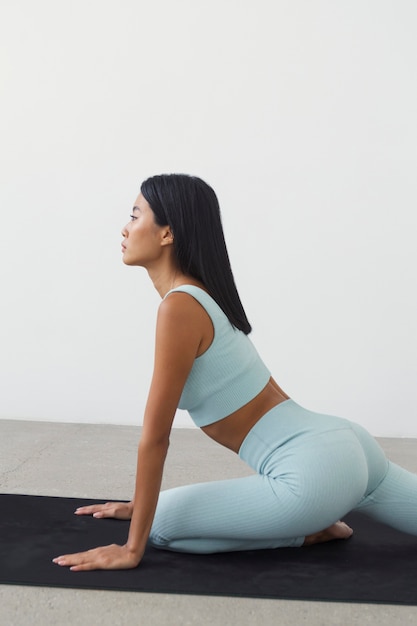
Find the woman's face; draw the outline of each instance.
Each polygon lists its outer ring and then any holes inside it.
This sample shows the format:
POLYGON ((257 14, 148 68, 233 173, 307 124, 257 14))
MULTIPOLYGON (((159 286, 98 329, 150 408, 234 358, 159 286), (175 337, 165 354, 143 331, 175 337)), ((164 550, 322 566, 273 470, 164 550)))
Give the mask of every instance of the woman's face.
POLYGON ((123 261, 126 265, 146 267, 158 261, 166 245, 172 242, 173 238, 170 230, 168 226, 160 226, 155 223, 154 214, 148 203, 143 196, 139 194, 132 211, 131 219, 122 230, 122 234, 124 238, 122 245, 123 261))

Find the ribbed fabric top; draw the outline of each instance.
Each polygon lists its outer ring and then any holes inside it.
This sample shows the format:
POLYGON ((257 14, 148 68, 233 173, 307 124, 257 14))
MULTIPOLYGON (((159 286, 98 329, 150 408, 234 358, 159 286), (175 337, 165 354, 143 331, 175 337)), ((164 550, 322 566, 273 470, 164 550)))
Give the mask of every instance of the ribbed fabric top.
POLYGON ((235 328, 213 298, 200 288, 192 285, 182 285, 169 291, 166 295, 173 292, 184 292, 189 294, 201 304, 211 318, 214 330, 214 338, 208 349, 200 356, 196 358, 186 382, 180 399, 179 408, 187 410, 198 427, 206 426, 222 419, 242 407, 255 397, 267 384, 271 374, 260 358, 255 348, 247 335, 235 328))

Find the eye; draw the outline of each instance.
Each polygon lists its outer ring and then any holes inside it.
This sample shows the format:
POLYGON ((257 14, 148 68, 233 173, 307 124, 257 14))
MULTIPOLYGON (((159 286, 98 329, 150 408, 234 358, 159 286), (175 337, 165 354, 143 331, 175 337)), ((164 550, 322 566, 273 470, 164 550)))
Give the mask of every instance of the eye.
POLYGON ((137 216, 136 216, 132 214, 130 215, 131 221, 133 221, 137 219, 137 216))

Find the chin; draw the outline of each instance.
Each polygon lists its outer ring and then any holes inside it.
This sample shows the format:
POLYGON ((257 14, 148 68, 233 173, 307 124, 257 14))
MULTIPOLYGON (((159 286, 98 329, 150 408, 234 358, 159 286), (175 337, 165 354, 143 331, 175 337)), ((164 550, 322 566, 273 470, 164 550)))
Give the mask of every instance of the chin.
POLYGON ((125 254, 122 258, 122 261, 125 265, 134 267, 135 266, 141 266, 142 264, 138 262, 133 258, 134 259, 127 257, 125 254))

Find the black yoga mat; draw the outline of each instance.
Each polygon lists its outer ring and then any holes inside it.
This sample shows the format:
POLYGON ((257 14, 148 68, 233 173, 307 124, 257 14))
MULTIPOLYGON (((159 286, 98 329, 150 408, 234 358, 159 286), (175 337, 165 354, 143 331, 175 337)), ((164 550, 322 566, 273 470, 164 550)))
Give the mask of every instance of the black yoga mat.
POLYGON ((300 549, 294 548, 226 553, 209 555, 193 555, 148 549, 140 566, 134 570, 118 571, 74 572, 51 563, 52 557, 111 543, 125 543, 129 522, 76 516, 72 513, 79 506, 101 501, 65 498, 4 494, 0 496, 0 583, 132 591, 308 600, 417 604, 417 538, 393 530, 355 513, 345 518, 355 529, 354 537, 347 541, 336 541, 300 549))

